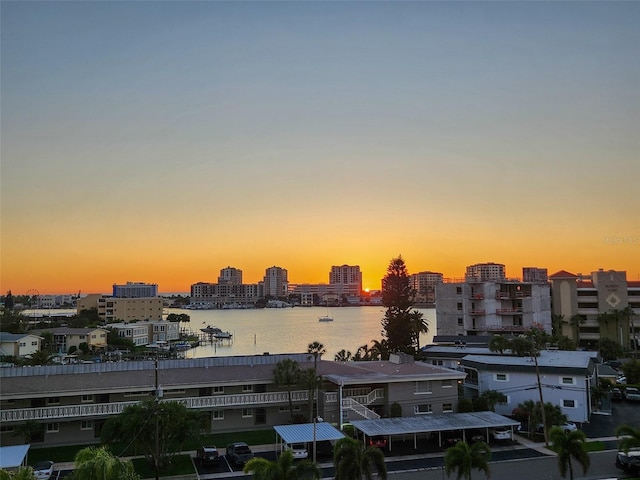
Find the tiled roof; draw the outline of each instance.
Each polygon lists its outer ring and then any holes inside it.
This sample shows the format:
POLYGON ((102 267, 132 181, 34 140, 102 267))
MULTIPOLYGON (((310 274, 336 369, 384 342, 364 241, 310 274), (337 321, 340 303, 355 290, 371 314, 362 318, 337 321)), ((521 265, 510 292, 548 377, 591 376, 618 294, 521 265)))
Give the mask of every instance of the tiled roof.
POLYGON ((562 270, 553 274, 548 277, 549 279, 572 278, 578 278, 578 276, 569 272, 562 270))

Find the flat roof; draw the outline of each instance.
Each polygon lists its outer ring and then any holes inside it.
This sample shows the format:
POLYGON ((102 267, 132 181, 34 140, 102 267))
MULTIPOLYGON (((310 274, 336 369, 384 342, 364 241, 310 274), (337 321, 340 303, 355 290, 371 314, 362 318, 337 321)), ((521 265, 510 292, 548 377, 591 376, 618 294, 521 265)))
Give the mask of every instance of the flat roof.
POLYGON ((419 416, 388 418, 372 420, 355 420, 351 422, 355 428, 362 431, 366 436, 411 434, 444 431, 515 426, 521 423, 490 411, 482 412, 458 413, 432 414, 419 416))
MULTIPOLYGON (((586 351, 541 350, 537 360, 538 364, 540 368, 579 368, 586 369, 598 359, 598 352, 586 351)), ((473 362, 478 364, 519 366, 531 367, 534 363, 531 356, 527 356, 520 357, 513 355, 467 355, 462 358, 463 362, 473 362)))
POLYGON ((291 444, 298 443, 306 443, 314 441, 314 437, 317 442, 331 440, 338 440, 344 437, 345 435, 329 423, 325 422, 317 422, 315 425, 315 438, 314 435, 314 423, 286 425, 279 425, 273 427, 279 436, 283 439, 285 443, 291 444))

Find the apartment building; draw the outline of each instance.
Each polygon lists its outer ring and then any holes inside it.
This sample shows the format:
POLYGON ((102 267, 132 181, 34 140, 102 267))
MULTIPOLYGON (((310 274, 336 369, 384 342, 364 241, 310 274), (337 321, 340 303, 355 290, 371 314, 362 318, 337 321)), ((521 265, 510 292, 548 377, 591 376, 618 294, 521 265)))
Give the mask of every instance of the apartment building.
MULTIPOLYGON (((162 390, 162 401, 174 400, 205 413, 208 432, 237 432, 269 427, 290 422, 288 392, 274 384, 273 377, 277 363, 285 359, 295 360, 302 369, 314 368, 313 357, 305 353, 292 354, 215 357, 192 359, 82 364, 0 369, 0 442, 4 445, 21 443, 22 438, 14 435, 16 427, 27 420, 33 420, 42 424, 42 435, 37 441, 46 445, 95 442, 106 419, 122 412, 125 407, 153 397, 155 391, 162 390)), ((323 384, 318 392, 318 412, 325 421, 336 424, 353 419, 373 419, 389 415, 392 404, 401 405, 403 416, 452 412, 457 409, 457 385, 464 380, 465 373, 413 361, 413 357, 398 355, 387 361, 365 362, 338 362, 318 360, 317 370, 323 384)), ((310 392, 304 388, 292 391, 294 413, 309 419, 308 403, 310 392)))
POLYGON ((335 286, 339 286, 340 295, 345 295, 355 297, 360 297, 362 290, 362 274, 358 265, 354 266, 346 265, 332 266, 329 275, 329 284, 335 286))
POLYGON ((17 334, 5 332, 0 332, 0 355, 11 357, 22 357, 33 354, 41 348, 42 337, 39 336, 32 333, 26 334, 17 334))
POLYGON ((551 283, 553 314, 562 317, 564 322, 562 326, 563 334, 573 338, 580 346, 594 348, 600 338, 614 339, 629 349, 634 347, 634 332, 636 345, 640 348, 640 281, 627 280, 625 271, 620 271, 599 269, 587 275, 575 274, 563 270, 555 273, 549 277, 551 283), (602 314, 613 314, 610 316, 602 316, 602 314))
POLYGON ((113 284, 112 295, 115 298, 139 298, 158 297, 158 284, 151 284, 140 282, 127 282, 123 285, 113 284))
POLYGON ((99 294, 90 294, 77 300, 77 311, 96 309, 99 317, 106 323, 119 322, 146 321, 155 321, 162 320, 163 308, 163 297, 126 298, 120 298, 99 294))
POLYGON ((444 282, 443 274, 437 272, 425 271, 409 275, 411 288, 415 290, 416 294, 415 301, 418 303, 424 303, 430 306, 435 306, 436 286, 444 282))
POLYGON ((504 276, 504 266, 497 264, 487 264, 487 270, 478 265, 467 267, 467 274, 464 282, 445 282, 436 286, 436 300, 437 334, 442 335, 472 336, 498 334, 521 333, 536 325, 551 333, 551 296, 549 283, 543 282, 524 282, 517 279, 509 279, 504 276))
POLYGON ((288 273, 286 269, 277 266, 273 266, 266 269, 263 281, 264 296, 276 297, 283 297, 288 295, 288 273))
POLYGON ((170 342, 179 339, 179 323, 175 322, 161 321, 154 321, 150 322, 142 322, 120 323, 110 324, 109 327, 117 330, 119 338, 124 338, 132 341, 137 346, 151 345, 170 342))
POLYGON ((56 352, 68 353, 71 347, 78 349, 82 343, 86 343, 90 350, 98 350, 107 346, 107 330, 100 328, 80 328, 58 327, 54 328, 33 330, 29 332, 40 336, 47 331, 53 335, 54 344, 53 351, 56 352))

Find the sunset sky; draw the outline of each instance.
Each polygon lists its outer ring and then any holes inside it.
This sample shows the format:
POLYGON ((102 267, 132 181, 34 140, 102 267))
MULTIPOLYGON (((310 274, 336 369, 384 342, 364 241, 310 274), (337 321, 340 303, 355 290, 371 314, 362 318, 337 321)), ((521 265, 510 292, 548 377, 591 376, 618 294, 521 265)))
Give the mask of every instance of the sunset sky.
POLYGON ((187 292, 192 282, 216 282, 220 269, 230 265, 243 270, 245 283, 259 282, 270 265, 288 269, 290 283, 327 282, 331 265, 360 264, 366 288, 378 289, 390 260, 401 253, 411 273, 429 270, 461 278, 467 265, 482 262, 504 263, 509 276, 520 276, 523 265, 586 273, 602 268, 626 270, 629 281, 640 277, 640 2, 81 2, 1 2, 1 292, 77 293, 110 292, 112 284, 133 281, 157 283, 162 292, 187 292))

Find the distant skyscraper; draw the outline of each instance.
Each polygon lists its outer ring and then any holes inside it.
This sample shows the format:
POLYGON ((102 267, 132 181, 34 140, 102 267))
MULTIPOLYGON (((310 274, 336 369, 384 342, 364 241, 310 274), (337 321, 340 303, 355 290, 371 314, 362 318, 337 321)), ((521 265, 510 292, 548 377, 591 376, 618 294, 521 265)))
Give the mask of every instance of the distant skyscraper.
POLYGON ((416 302, 423 302, 429 304, 435 304, 435 293, 437 284, 443 283, 443 274, 435 272, 426 271, 410 275, 410 280, 411 286, 416 292, 416 302))
POLYGON ((482 263, 471 265, 466 267, 465 281, 492 281, 505 279, 505 267, 503 264, 491 263, 482 263))
POLYGON ((288 295, 288 274, 287 270, 276 266, 274 266, 266 269, 264 279, 264 296, 281 297, 288 295))
POLYGON ((231 285, 242 285, 242 270, 229 266, 220 270, 220 275, 218 278, 218 283, 221 284, 225 283, 231 285))
POLYGON ((548 274, 546 268, 528 267, 523 267, 523 282, 536 283, 548 283, 548 274))
POLYGON ((343 266, 332 266, 329 275, 329 284, 331 285, 340 286, 336 289, 336 293, 345 294, 352 296, 360 296, 362 291, 362 274, 359 266, 341 265, 343 266))
POLYGON ((113 297, 120 298, 141 298, 158 297, 158 284, 149 284, 141 282, 128 282, 124 285, 113 284, 113 297))

